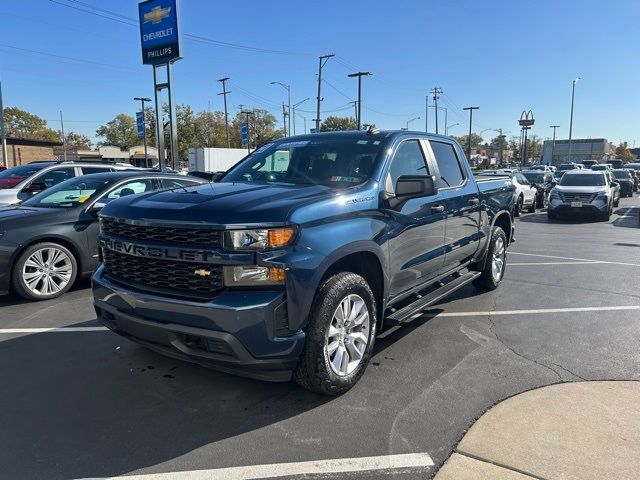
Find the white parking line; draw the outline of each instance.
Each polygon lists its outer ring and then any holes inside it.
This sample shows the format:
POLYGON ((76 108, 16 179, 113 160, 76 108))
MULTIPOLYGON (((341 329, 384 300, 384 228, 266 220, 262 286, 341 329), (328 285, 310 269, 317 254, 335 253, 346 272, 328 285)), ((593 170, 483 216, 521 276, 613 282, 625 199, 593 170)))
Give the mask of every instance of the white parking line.
POLYGON ((82 332, 91 332, 108 331, 109 329, 105 327, 97 326, 95 327, 67 327, 45 328, 10 328, 0 329, 0 334, 32 333, 59 333, 82 332))
POLYGON ((640 264, 619 262, 599 260, 579 258, 559 256, 527 253, 509 251, 507 255, 517 255, 537 257, 548 258, 560 259, 578 261, 593 263, 604 263, 609 264, 640 267, 640 264))
POLYGON ((604 264, 608 262, 596 261, 591 261, 587 262, 583 261, 567 261, 565 262, 533 262, 513 263, 509 262, 507 266, 525 266, 548 265, 581 265, 600 264, 604 264))
POLYGON ((444 312, 433 316, 439 317, 456 317, 498 315, 512 315, 535 314, 564 313, 589 312, 608 311, 640 310, 640 305, 629 305, 627 306, 591 307, 558 308, 540 309, 507 310, 497 311, 456 312, 444 312))
POLYGON ((136 480, 242 480, 272 478, 305 475, 340 474, 355 472, 406 468, 431 467, 435 464, 427 453, 416 453, 412 454, 404 454, 351 458, 259 465, 225 468, 149 474, 127 475, 115 477, 103 477, 84 480, 115 480, 119 479, 136 480))

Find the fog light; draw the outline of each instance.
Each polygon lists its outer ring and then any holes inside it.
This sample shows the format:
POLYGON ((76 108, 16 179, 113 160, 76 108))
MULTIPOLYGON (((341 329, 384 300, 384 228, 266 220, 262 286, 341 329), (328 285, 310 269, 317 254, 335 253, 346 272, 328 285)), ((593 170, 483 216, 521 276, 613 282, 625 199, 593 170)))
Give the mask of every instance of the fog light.
POLYGON ((284 269, 279 268, 255 266, 235 266, 233 267, 224 267, 224 282, 226 286, 250 286, 273 285, 278 285, 283 283, 285 279, 285 273, 284 269))

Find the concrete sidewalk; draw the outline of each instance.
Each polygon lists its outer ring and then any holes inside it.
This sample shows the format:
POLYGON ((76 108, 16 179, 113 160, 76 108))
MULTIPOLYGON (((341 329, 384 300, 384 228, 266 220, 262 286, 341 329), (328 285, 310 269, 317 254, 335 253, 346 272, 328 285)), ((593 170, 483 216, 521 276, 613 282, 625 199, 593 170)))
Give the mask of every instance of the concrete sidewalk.
POLYGON ((474 424, 436 476, 435 480, 517 480, 540 479, 548 480, 593 479, 637 480, 640 476, 640 382, 622 381, 562 383, 526 392, 503 401, 488 411, 474 424))

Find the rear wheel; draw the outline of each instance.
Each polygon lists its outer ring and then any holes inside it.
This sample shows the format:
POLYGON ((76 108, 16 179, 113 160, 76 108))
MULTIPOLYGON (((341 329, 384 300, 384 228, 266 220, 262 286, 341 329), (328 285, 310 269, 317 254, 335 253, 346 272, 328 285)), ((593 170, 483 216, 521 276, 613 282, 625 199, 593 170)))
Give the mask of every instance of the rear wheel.
POLYGON ((473 281, 474 285, 479 288, 486 290, 493 290, 497 288, 503 277, 506 266, 506 248, 507 244, 505 232, 499 227, 493 227, 489 246, 486 255, 485 265, 480 276, 473 281))
POLYGON ((535 213, 536 209, 536 200, 535 197, 532 201, 532 203, 528 209, 528 212, 531 213, 535 213))
POLYGON ((515 207, 514 214, 515 217, 519 217, 521 215, 523 204, 523 197, 521 196, 517 199, 515 207))
POLYGON ((376 332, 376 303, 375 298, 366 280, 357 274, 349 272, 342 272, 331 277, 322 284, 312 305, 309 323, 306 333, 305 347, 293 375, 294 381, 303 388, 326 395, 340 395, 354 386, 363 374, 370 359, 376 332))
POLYGON ((617 200, 616 198, 616 200, 613 204, 614 207, 618 207, 619 205, 620 198, 619 196, 617 200))
POLYGON ((44 300, 57 297, 68 291, 75 281, 77 274, 77 262, 73 254, 65 247, 59 244, 46 242, 33 245, 27 248, 19 257, 14 266, 12 274, 12 286, 15 292, 22 297, 31 300, 44 300))

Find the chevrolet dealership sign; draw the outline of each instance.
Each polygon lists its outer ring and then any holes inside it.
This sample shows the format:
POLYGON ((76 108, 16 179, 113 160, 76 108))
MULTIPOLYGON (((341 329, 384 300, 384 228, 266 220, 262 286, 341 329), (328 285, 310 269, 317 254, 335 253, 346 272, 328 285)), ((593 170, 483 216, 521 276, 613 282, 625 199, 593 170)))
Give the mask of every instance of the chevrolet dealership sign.
POLYGON ((143 63, 152 65, 165 64, 180 58, 180 40, 178 20, 177 0, 146 0, 139 3, 139 17, 143 63))

